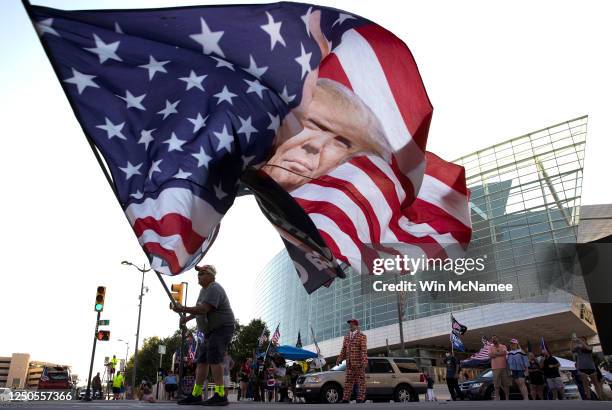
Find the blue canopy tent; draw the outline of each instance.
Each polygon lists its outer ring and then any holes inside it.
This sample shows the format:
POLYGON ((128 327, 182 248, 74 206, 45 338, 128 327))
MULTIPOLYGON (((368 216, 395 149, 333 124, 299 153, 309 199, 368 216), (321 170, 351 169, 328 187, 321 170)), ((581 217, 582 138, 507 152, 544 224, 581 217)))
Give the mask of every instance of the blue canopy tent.
MULTIPOLYGON (((281 356, 287 360, 304 360, 317 357, 317 353, 313 352, 300 348, 295 347, 290 345, 281 345, 270 351, 267 355, 277 354, 281 356)), ((257 357, 264 357, 265 352, 261 352, 257 357)))

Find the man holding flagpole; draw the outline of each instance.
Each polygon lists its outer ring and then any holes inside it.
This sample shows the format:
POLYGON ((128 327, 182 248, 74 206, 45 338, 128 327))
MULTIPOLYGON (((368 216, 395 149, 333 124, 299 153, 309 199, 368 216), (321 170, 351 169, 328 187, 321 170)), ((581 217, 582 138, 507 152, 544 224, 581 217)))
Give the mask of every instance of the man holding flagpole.
POLYGON ((202 288, 196 305, 192 307, 187 307, 176 304, 171 307, 176 313, 186 313, 190 315, 181 319, 181 325, 195 318, 199 329, 207 334, 203 344, 199 347, 197 355, 196 381, 191 395, 179 401, 178 404, 198 404, 216 406, 229 404, 224 388, 223 359, 233 335, 234 331, 234 315, 227 296, 223 288, 216 281, 216 268, 210 264, 202 267, 196 267, 198 274, 198 282, 202 288), (202 395, 204 383, 210 366, 215 384, 215 392, 212 398, 202 402, 202 395))

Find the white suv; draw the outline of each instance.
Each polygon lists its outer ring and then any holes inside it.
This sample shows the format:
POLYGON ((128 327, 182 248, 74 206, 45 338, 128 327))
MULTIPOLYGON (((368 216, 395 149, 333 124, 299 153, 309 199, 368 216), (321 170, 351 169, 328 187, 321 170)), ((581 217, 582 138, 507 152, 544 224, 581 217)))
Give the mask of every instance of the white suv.
MULTIPOLYGON (((388 402, 392 400, 399 402, 419 401, 419 394, 426 393, 427 385, 425 375, 419 371, 415 360, 410 358, 369 357, 365 378, 366 382, 366 398, 375 402, 388 402)), ((303 397, 308 402, 339 403, 342 399, 345 377, 346 364, 344 360, 340 365, 336 366, 329 371, 306 374, 298 377, 294 391, 297 397, 303 397)))

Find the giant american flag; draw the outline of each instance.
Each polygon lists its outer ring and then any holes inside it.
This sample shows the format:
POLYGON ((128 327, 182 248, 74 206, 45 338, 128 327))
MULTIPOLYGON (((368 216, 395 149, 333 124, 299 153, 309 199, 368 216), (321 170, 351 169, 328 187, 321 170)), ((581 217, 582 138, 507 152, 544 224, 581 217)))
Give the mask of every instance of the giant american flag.
POLYGON ((178 274, 195 266, 212 243, 222 217, 235 200, 242 172, 248 167, 262 165, 268 159, 275 134, 288 112, 300 104, 304 81, 312 71, 343 84, 355 92, 379 118, 395 155, 389 162, 373 156, 359 156, 290 193, 312 219, 335 258, 355 267, 372 257, 362 244, 404 243, 459 244, 465 247, 471 232, 463 169, 425 152, 432 109, 412 55, 404 43, 387 30, 360 17, 336 9, 296 3, 277 3, 261 5, 179 7, 162 9, 66 11, 27 5, 28 12, 81 126, 108 175, 115 194, 153 268, 164 274, 178 274), (320 22, 320 30, 331 53, 325 56, 310 25, 314 19, 320 22))

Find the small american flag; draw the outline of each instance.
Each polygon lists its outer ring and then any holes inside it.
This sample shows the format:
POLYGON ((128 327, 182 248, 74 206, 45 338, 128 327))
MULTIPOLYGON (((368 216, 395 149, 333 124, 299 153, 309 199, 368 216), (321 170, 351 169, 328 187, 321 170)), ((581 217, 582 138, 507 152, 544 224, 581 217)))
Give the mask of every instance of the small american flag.
MULTIPOLYGON (((265 333, 261 333, 263 334, 258 338, 258 349, 260 349, 267 341, 267 337, 265 333)), ((264 330, 265 332, 265 329, 264 330)))
POLYGON ((280 337, 279 325, 277 325, 277 327, 270 340, 271 344, 274 346, 278 346, 280 337))

